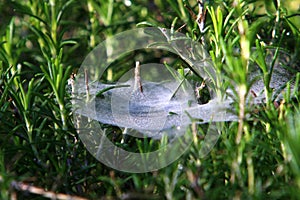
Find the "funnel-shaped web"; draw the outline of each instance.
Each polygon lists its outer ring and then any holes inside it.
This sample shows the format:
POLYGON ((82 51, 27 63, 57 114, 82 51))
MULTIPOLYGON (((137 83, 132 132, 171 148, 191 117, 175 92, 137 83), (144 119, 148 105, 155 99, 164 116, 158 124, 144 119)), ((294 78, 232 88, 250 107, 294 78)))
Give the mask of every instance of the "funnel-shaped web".
MULTIPOLYGON (((158 29, 160 32, 160 40, 147 45, 146 47, 166 49, 181 56, 181 58, 189 64, 192 71, 206 80, 212 98, 207 104, 199 105, 194 97, 194 89, 189 85, 184 91, 178 90, 181 83, 174 79, 162 82, 153 82, 145 80, 142 81, 143 92, 136 90, 135 85, 136 81, 133 77, 127 81, 114 84, 104 84, 96 81, 87 83, 83 81, 78 81, 76 87, 76 96, 82 96, 74 99, 75 105, 79 105, 75 112, 78 114, 94 119, 102 123, 107 124, 134 129, 152 137, 159 137, 160 132, 177 127, 185 127, 193 122, 200 123, 205 123, 237 120, 237 116, 232 105, 234 100, 229 96, 234 94, 228 90, 226 94, 230 94, 221 101, 216 94, 216 74, 207 54, 201 45, 189 44, 190 41, 180 35, 179 36, 173 35, 165 29, 158 29), (88 94, 94 98, 86 102, 84 97, 88 83, 88 94)), ((258 66, 253 64, 249 71, 249 81, 255 80, 248 97, 248 102, 256 104, 263 102, 264 96, 264 86, 258 66)), ((271 80, 270 87, 279 92, 291 78, 291 73, 286 69, 280 66, 283 64, 280 61, 275 63, 271 80)))
MULTIPOLYGON (((238 119, 234 106, 234 91, 228 89, 224 95, 220 91, 222 80, 221 75, 217 75, 208 55, 200 44, 179 33, 175 33, 170 30, 159 28, 142 28, 123 32, 99 44, 87 57, 80 68, 72 87, 72 100, 75 126, 82 141, 93 156, 106 165, 115 169, 128 172, 141 173, 160 169, 175 161, 187 150, 193 139, 191 134, 186 134, 189 126, 193 123, 210 123, 206 134, 199 151, 199 156, 204 157, 210 152, 220 136, 221 124, 214 122, 234 121, 238 119), (202 77, 210 93, 211 99, 208 103, 200 105, 194 95, 194 89, 185 78, 179 76, 175 70, 170 69, 163 71, 166 67, 161 64, 141 64, 141 75, 134 77, 130 76, 121 80, 114 84, 106 84, 99 82, 108 66, 122 55, 136 50, 145 48, 162 49, 177 55, 187 63, 190 71, 197 75, 202 77), (107 137, 107 128, 102 124, 107 124, 125 128, 125 133, 135 136, 147 136, 155 138, 165 138, 164 135, 171 136, 168 144, 152 152, 128 152, 112 143, 107 137)), ((247 100, 247 104, 259 104, 264 102, 264 82, 258 66, 253 64, 249 66, 249 80, 252 84, 247 100)), ((282 66, 287 65, 281 60, 282 55, 275 63, 269 87, 274 89, 274 99, 279 98, 278 94, 282 91, 288 81, 292 79, 292 73, 282 66)), ((273 51, 266 60, 267 64, 271 63, 273 51)), ((135 74, 140 74, 136 67, 135 74)))

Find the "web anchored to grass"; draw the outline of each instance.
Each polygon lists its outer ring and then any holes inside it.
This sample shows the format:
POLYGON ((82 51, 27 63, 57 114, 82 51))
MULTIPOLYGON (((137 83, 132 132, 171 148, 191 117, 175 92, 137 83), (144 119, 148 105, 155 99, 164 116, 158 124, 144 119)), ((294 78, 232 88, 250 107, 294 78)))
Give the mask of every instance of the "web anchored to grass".
MULTIPOLYGON (((72 90, 76 87, 76 93, 71 94, 74 96, 75 113, 89 117, 105 124, 110 124, 115 126, 139 130, 148 136, 158 138, 163 137, 161 132, 176 127, 191 125, 194 122, 201 124, 213 122, 230 121, 237 121, 239 118, 234 107, 234 96, 238 91, 238 87, 226 90, 224 95, 220 96, 220 92, 215 83, 217 83, 217 74, 208 56, 203 48, 199 49, 199 45, 195 45, 191 44, 191 47, 181 48, 180 42, 184 41, 186 44, 189 39, 181 35, 172 36, 166 29, 159 28, 153 30, 161 31, 162 35, 166 37, 166 42, 156 42, 148 46, 154 48, 157 44, 161 48, 165 48, 178 53, 184 61, 190 64, 190 70, 185 73, 193 72, 202 77, 210 88, 212 99, 207 104, 198 105, 194 95, 194 89, 187 85, 186 80, 179 81, 175 80, 170 80, 166 77, 162 77, 162 82, 154 82, 144 81, 140 74, 140 64, 136 65, 134 79, 130 79, 125 82, 120 81, 115 84, 104 84, 96 81, 90 80, 86 82, 87 71, 95 69, 89 69, 90 62, 88 66, 83 65, 84 76, 82 81, 78 78, 77 83, 72 90), (161 120, 165 120, 162 126, 158 126, 161 122, 161 120), (197 55, 200 51, 202 55, 197 55), (90 96, 87 101, 87 96, 90 96)), ((276 103, 283 99, 283 94, 286 89, 288 82, 291 96, 295 96, 294 86, 295 74, 287 69, 289 67, 286 61, 289 59, 288 55, 277 49, 269 49, 267 52, 266 60, 259 60, 267 66, 273 65, 268 87, 273 89, 271 98, 276 103), (283 55, 277 56, 278 52, 283 55)), ((252 83, 250 88, 250 92, 247 97, 245 106, 247 107, 266 103, 266 88, 263 81, 263 76, 259 70, 259 66, 254 63, 249 65, 248 81, 252 83)), ((156 66, 151 64, 143 67, 151 69, 145 69, 144 74, 156 66)), ((178 77, 174 71, 174 78, 178 77)), ((118 38, 110 39, 116 41, 118 38)), ((256 48, 251 51, 258 51, 256 48)), ((145 29, 145 33, 150 30, 145 29)), ((129 33, 121 33, 127 35, 129 33)), ((172 134, 171 130, 168 134, 172 134)))

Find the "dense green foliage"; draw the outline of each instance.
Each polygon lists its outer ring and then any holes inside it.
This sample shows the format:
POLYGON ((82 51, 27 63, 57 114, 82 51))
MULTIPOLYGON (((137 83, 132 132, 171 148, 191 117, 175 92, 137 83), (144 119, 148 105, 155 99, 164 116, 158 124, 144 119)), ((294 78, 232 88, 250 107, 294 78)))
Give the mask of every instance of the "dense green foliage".
MULTIPOLYGON (((198 13, 197 1, 169 0, 153 0, 149 1, 133 0, 84 0, 80 1, 70 0, 0 0, 0 162, 0 199, 8 199, 15 195, 19 199, 43 199, 42 195, 36 195, 16 187, 16 183, 27 183, 48 191, 85 197, 89 199, 268 199, 299 199, 300 183, 300 117, 298 85, 300 76, 294 79, 296 91, 292 97, 285 95, 284 100, 274 103, 271 98, 272 90, 268 85, 272 63, 264 65, 265 51, 269 48, 279 48, 290 55, 288 67, 298 73, 300 50, 300 0, 281 1, 261 0, 245 0, 207 1, 205 5, 207 9, 204 33, 201 33, 195 20, 190 12, 198 13), (148 25, 178 29, 189 37, 200 42, 202 36, 217 72, 225 74, 229 81, 225 87, 231 87, 234 83, 239 89, 235 97, 240 120, 236 122, 225 123, 218 143, 208 156, 200 159, 199 153, 206 126, 198 126, 199 132, 189 150, 178 160, 169 166, 158 171, 141 174, 130 174, 113 170, 100 163, 87 152, 74 128, 71 108, 70 95, 67 90, 67 84, 71 74, 76 72, 87 54, 98 44, 106 38, 122 31, 134 28, 139 24, 143 26, 148 25), (250 83, 247 82, 247 64, 253 59, 261 68, 267 93, 267 102, 254 109, 245 106, 245 96, 249 91, 250 83), (240 53, 235 53, 234 48, 240 49, 240 53), (250 120, 243 120, 250 113, 250 120)), ((134 54, 113 63, 118 70, 112 72, 115 79, 126 70, 120 65, 134 66, 135 59, 134 54)), ((149 144, 149 140, 129 143, 134 148, 149 144)), ((187 65, 175 59, 170 65, 178 69, 187 65)), ((144 60, 153 59, 149 54, 141 52, 144 60)))

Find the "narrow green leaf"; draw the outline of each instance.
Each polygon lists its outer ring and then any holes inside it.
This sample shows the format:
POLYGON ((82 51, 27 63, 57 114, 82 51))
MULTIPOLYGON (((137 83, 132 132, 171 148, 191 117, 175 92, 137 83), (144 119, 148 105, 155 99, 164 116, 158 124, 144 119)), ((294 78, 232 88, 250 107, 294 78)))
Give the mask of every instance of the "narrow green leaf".
POLYGON ((137 22, 136 27, 148 26, 153 27, 157 27, 159 26, 155 24, 150 22, 144 21, 142 22, 138 23, 137 22))

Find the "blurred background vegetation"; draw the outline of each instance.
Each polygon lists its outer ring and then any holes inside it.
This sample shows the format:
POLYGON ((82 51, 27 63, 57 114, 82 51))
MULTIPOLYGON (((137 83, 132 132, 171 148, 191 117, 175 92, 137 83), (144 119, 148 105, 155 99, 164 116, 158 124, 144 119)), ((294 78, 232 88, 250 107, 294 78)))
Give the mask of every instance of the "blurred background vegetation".
MULTIPOLYGON (((251 114, 251 121, 226 123, 216 147, 206 158, 200 158, 199 152, 205 133, 205 126, 199 126, 199 133, 189 151, 171 165, 158 171, 140 174, 132 174, 116 171, 101 164, 87 152, 80 140, 73 125, 70 98, 66 87, 69 79, 79 68, 86 55, 103 40, 117 33, 134 28, 140 23, 162 27, 179 29, 189 37, 200 42, 203 36, 208 51, 217 70, 226 72, 236 85, 250 87, 241 77, 248 76, 244 61, 251 60, 247 56, 247 52, 252 56, 251 47, 264 49, 270 47, 275 48, 279 47, 290 55, 289 67, 298 72, 300 49, 300 0, 246 0, 206 1, 207 14, 204 32, 200 32, 192 13, 198 14, 198 6, 196 0, 81 0, 0 0, 0 199, 42 199, 51 193, 60 193, 90 199, 299 199, 300 185, 300 154, 299 93, 295 93, 292 100, 288 94, 276 107, 271 100, 251 113, 248 108, 243 111, 237 106, 239 113, 251 114), (230 47, 237 47, 241 49, 241 55, 235 55, 230 47), (33 191, 29 186, 41 189, 33 191), (231 61, 236 59, 242 62, 231 61)), ((113 63, 118 67, 123 61, 134 67, 135 58, 113 63)), ((237 95, 237 105, 241 102, 242 96, 237 95)), ((185 65, 176 63, 175 69, 185 65)), ((145 60, 151 59, 144 54, 145 60)), ((299 83, 299 76, 294 82, 299 83)), ((62 196, 56 199, 67 199, 62 196)), ((112 73, 117 76, 117 70, 112 73)))

